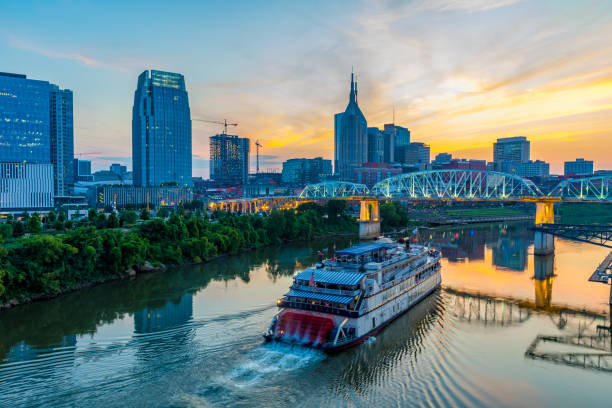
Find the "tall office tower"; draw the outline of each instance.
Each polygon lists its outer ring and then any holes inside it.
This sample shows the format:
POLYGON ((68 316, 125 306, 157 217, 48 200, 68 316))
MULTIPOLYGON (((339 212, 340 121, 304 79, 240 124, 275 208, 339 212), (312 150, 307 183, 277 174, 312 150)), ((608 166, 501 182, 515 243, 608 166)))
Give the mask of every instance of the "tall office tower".
POLYGON ((187 92, 183 75, 174 73, 152 70, 139 74, 133 107, 132 130, 133 179, 135 186, 157 186, 169 183, 192 186, 192 134, 190 112, 187 92))
POLYGON ((385 124, 383 132, 385 135, 385 162, 390 163, 394 161, 399 161, 400 149, 401 148, 410 144, 410 130, 404 127, 393 124, 385 124))
POLYGON ((530 142, 524 137, 510 137, 506 138, 500 138, 494 143, 493 147, 494 161, 496 170, 502 170, 504 162, 511 162, 517 164, 524 163, 530 160, 530 142))
POLYGON ((368 163, 382 163, 384 160, 384 137, 382 132, 376 127, 368 127, 367 130, 368 143, 367 160, 368 163))
POLYGON ((357 85, 354 81, 354 77, 351 73, 351 88, 349 96, 349 102, 345 111, 341 116, 339 126, 335 126, 335 157, 337 162, 336 173, 344 180, 351 180, 353 177, 353 170, 367 161, 367 122, 358 105, 357 94, 358 96, 357 85))
POLYGON ((336 147, 339 145, 339 141, 341 137, 341 127, 343 112, 334 115, 334 163, 333 161, 334 174, 339 174, 339 151, 336 147))
POLYGON ((73 118, 73 94, 71 90, 62 90, 51 84, 49 101, 50 109, 51 161, 54 167, 54 190, 56 196, 62 196, 69 195, 73 187, 75 177, 73 169, 74 149, 73 118))
POLYGON ((218 182, 225 184, 246 184, 248 180, 249 164, 250 140, 247 138, 240 138, 235 135, 228 135, 224 133, 210 137, 210 178, 218 182))

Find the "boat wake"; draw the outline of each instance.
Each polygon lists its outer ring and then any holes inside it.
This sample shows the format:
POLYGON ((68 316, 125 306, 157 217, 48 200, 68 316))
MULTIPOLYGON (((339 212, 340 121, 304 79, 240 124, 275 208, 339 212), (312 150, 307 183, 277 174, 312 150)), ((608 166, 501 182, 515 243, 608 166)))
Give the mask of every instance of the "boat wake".
POLYGON ((227 379, 234 385, 240 388, 249 387, 257 384, 264 380, 268 380, 279 374, 283 374, 315 364, 325 359, 326 357, 325 353, 313 349, 282 343, 268 343, 250 352, 246 356, 246 360, 236 367, 228 374, 227 379))

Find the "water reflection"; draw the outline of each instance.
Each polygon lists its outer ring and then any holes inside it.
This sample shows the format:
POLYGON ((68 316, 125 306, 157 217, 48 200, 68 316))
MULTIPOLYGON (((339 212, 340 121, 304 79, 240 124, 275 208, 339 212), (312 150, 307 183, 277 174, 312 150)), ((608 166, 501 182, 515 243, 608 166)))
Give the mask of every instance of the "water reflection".
POLYGON ((491 249, 493 254, 493 264, 498 267, 522 272, 527 267, 528 249, 533 242, 533 233, 528 230, 524 224, 485 224, 480 226, 461 227, 425 230, 420 238, 425 242, 431 242, 432 246, 440 249, 444 258, 451 262, 462 262, 467 259, 471 261, 485 260, 485 248, 491 249))
POLYGON ((552 298, 552 292, 554 276, 554 260, 555 262, 554 254, 544 256, 540 255, 534 256, 534 275, 535 297, 535 303, 538 308, 547 309, 551 308, 552 298))
POLYGON ((134 329, 135 333, 151 333, 182 325, 187 322, 192 318, 193 310, 193 295, 189 293, 185 295, 176 303, 169 301, 162 307, 153 309, 146 308, 134 313, 134 329))

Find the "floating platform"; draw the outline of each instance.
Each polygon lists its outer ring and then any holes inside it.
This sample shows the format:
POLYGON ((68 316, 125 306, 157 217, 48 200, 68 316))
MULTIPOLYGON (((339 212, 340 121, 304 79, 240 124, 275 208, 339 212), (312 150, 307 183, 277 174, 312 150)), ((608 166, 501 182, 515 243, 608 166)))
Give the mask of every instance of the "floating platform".
POLYGON ((610 274, 612 273, 611 269, 612 259, 612 250, 607 256, 601 263, 594 272, 589 279, 589 281, 603 283, 608 284, 610 278, 610 274))

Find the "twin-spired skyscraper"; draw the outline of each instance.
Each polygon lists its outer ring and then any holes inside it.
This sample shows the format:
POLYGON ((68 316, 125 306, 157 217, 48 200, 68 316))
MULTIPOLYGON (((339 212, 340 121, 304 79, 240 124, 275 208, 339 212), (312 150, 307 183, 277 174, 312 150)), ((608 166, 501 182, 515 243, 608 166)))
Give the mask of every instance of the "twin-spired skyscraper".
POLYGON ((183 75, 174 73, 153 70, 140 73, 134 99, 132 127, 133 181, 135 186, 158 186, 164 184, 176 184, 180 186, 192 186, 192 132, 189 103, 183 75))
POLYGON ((334 119, 335 125, 335 172, 344 180, 352 180, 354 169, 360 166, 367 161, 368 157, 367 145, 368 141, 367 134, 367 122, 365 117, 358 106, 357 93, 357 84, 355 83, 353 74, 351 74, 351 88, 349 96, 349 102, 345 112, 336 114, 334 119))

